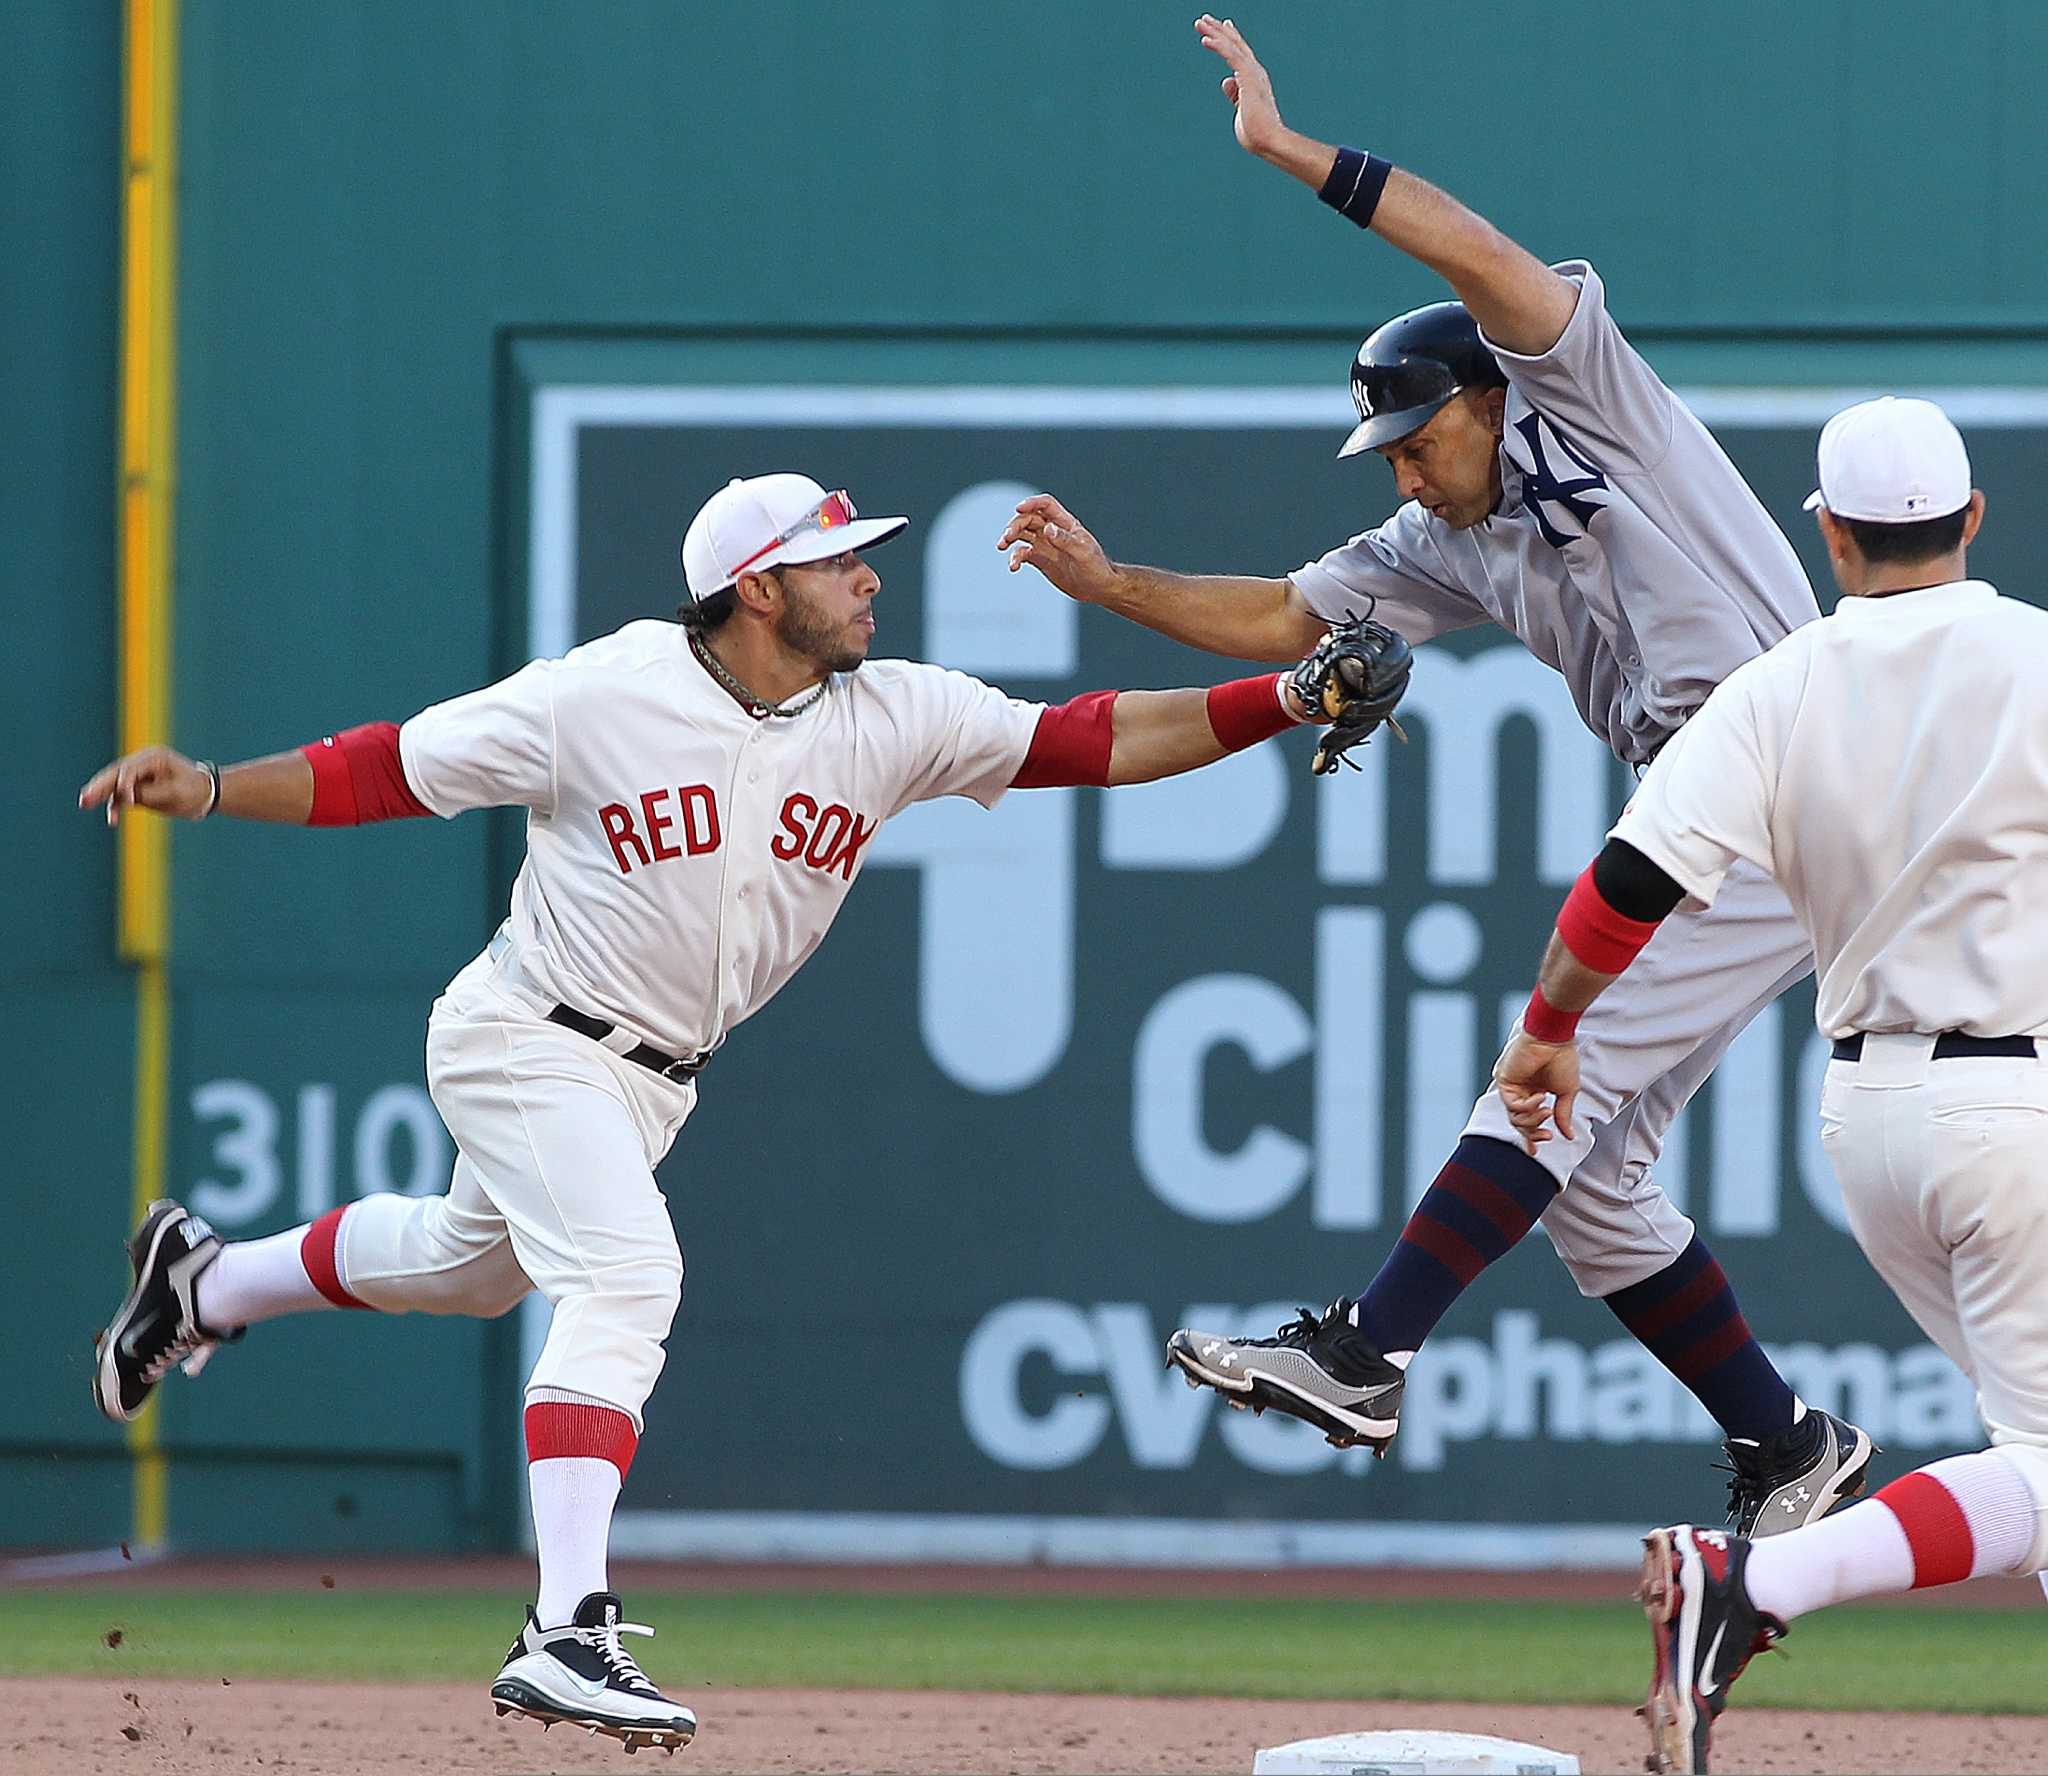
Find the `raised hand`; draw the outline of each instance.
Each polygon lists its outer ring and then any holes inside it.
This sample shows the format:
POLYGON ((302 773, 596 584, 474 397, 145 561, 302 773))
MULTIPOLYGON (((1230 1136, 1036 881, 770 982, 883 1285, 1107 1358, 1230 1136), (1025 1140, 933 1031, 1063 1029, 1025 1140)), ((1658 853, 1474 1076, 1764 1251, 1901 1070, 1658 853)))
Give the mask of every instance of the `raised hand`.
POLYGON ((200 819, 209 809, 213 795, 212 781, 206 771, 168 747, 154 746, 135 751, 105 766, 90 779, 80 791, 79 806, 85 810, 104 805, 108 825, 117 825, 122 808, 133 806, 184 819, 200 819))
POLYGON ((1231 70, 1220 87, 1235 108, 1235 135, 1241 146, 1253 154, 1266 158, 1279 148, 1290 132, 1280 117, 1270 78, 1234 22, 1204 13, 1194 22, 1201 44, 1227 62, 1231 70))
POLYGON ((1027 565, 1035 568, 1060 591, 1081 602, 1101 603, 1114 582, 1116 570, 1093 535, 1052 495, 1038 494, 1021 501, 996 546, 1009 552, 1008 567, 1012 573, 1027 565))

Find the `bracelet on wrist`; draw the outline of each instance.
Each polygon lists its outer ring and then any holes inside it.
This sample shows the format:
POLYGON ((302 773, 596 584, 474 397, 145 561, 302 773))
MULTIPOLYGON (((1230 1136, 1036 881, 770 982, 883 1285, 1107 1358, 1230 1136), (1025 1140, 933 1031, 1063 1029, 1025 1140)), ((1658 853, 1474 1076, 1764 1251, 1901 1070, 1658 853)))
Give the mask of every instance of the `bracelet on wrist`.
POLYGON ((1333 168, 1318 192, 1318 199, 1362 228, 1369 228, 1393 165, 1379 156, 1352 148, 1339 146, 1333 168))
POLYGON ((210 785, 210 796, 207 804, 197 818, 202 820, 212 815, 219 807, 222 790, 222 776, 220 767, 212 760, 201 759, 193 761, 208 777, 210 785))

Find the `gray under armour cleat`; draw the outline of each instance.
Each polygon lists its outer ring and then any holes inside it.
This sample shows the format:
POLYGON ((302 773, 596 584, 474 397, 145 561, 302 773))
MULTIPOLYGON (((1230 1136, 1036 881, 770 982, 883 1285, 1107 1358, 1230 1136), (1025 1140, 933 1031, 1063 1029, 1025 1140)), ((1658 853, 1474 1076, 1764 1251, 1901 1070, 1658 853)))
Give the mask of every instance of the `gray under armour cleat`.
POLYGON ((1809 1408, 1799 1421, 1784 1432, 1764 1440, 1728 1438, 1723 1445, 1729 1460, 1729 1526, 1737 1535, 1755 1539, 1789 1531, 1818 1520, 1837 1505, 1856 1497, 1863 1489, 1876 1447, 1865 1431, 1830 1414, 1809 1408))
POLYGON ((1176 1330, 1165 1347, 1169 1365, 1180 1369, 1190 1384, 1216 1388, 1232 1406, 1262 1412, 1270 1407, 1313 1424, 1338 1448, 1364 1444, 1383 1457, 1397 1429, 1404 1377, 1350 1321, 1351 1299, 1339 1298, 1319 1319, 1306 1309, 1272 1338, 1235 1338, 1194 1329, 1176 1330))

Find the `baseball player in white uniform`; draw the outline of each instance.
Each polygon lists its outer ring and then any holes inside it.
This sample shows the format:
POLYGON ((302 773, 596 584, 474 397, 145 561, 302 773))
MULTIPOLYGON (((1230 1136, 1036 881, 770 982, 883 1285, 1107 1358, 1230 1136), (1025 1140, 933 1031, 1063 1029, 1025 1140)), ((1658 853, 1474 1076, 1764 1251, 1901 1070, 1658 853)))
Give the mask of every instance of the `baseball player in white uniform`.
POLYGON ((109 1417, 132 1419, 173 1365, 193 1368, 256 1321, 326 1307, 500 1316, 536 1288, 553 1304, 552 1325, 525 1392, 524 1416, 540 1592, 492 1690, 500 1709, 674 1750, 695 1732, 692 1711, 657 1691, 620 1643, 631 1632, 607 1580, 607 1533, 683 1287, 684 1261, 654 1171, 696 1105, 700 1075, 734 1028, 774 996, 826 935, 881 824, 916 801, 961 794, 992 807, 1009 788, 1142 782, 1196 768, 1293 726, 1303 705, 1283 673, 1197 690, 1093 693, 1056 708, 1019 700, 961 673, 903 660, 869 660, 880 580, 861 552, 898 533, 906 518, 860 518, 847 496, 792 473, 731 482, 699 510, 681 546, 689 598, 677 623, 642 620, 396 724, 375 723, 225 770, 157 746, 107 765, 81 791, 81 806, 328 825, 517 805, 527 810, 527 849, 504 924, 437 1000, 428 1024, 427 1081, 459 1153, 444 1197, 368 1196, 276 1236, 228 1245, 173 1201, 154 1204, 131 1243, 134 1284, 101 1342, 94 1394, 109 1417))
MULTIPOLYGON (((1488 622, 1506 629, 1564 677, 1585 723, 1627 764, 1644 767, 1729 673, 1818 614, 1794 551, 1712 437, 1623 338, 1590 264, 1547 266, 1439 189, 1375 156, 1314 141, 1283 124, 1266 74, 1233 24, 1204 15, 1199 39, 1226 62, 1238 141, 1445 278, 1460 298, 1395 318, 1366 339, 1351 372, 1360 421, 1340 453, 1383 455, 1405 503, 1386 521, 1281 578, 1185 575, 1115 562, 1056 499, 1027 499, 999 543, 1068 594, 1205 649, 1250 660, 1294 657, 1331 623, 1371 612, 1412 643, 1488 622)), ((1185 1328, 1169 1340, 1168 1359, 1234 1404, 1290 1411, 1339 1441, 1385 1448, 1396 1432, 1407 1364, 1457 1296, 1540 1221, 1583 1294, 1598 1298, 1705 1405, 1726 1433, 1731 1521, 1763 1534, 1818 1516, 1860 1488, 1872 1448, 1862 1430, 1799 1403, 1751 1333, 1718 1262, 1650 1173, 1672 1120, 1746 1023, 1811 969, 1810 946, 1782 895, 1758 869, 1740 864, 1714 909, 1690 908, 1587 1022, 1585 1114, 1572 1137, 1525 1156, 1497 1094, 1489 1090, 1372 1283, 1265 1339, 1185 1328)))
POLYGON ((2048 614, 1966 577, 1965 552, 1984 515, 1961 437, 1931 402, 1886 398, 1845 409, 1822 432, 1814 507, 1843 596, 1839 608, 1733 673, 1659 757, 1560 915, 1528 1012, 1496 1067, 1501 1094, 1532 1151, 1573 1129, 1580 1060, 1574 1026, 1679 903, 1712 905, 1744 863, 1781 884, 1817 951, 1819 1030, 1834 1043, 1820 1104, 1822 1134, 1857 1242, 1917 1322, 1975 1383, 1992 1448, 1931 1463, 1833 1518, 1763 1542, 1682 1524, 1648 1536, 1641 1593, 1657 1644, 1649 1708, 1653 1770, 1706 1770, 1710 1730, 1734 1678, 1800 1614, 1849 1598, 2048 1567, 2048 1191, 2041 1170, 2048 1116, 2048 959, 2038 930, 2048 879, 2048 614))

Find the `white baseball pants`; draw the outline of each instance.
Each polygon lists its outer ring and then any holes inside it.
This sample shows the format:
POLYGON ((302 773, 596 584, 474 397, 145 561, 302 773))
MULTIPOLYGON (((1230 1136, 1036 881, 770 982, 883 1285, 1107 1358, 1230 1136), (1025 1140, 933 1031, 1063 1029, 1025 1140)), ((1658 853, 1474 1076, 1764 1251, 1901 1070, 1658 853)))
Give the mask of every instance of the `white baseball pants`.
MULTIPOLYGON (((1582 1082, 1575 1139, 1552 1138, 1536 1156, 1564 1188, 1539 1221, 1585 1296, 1604 1297, 1658 1273, 1682 1253, 1693 1236, 1693 1224, 1662 1191, 1650 1173, 1672 1121, 1711 1072, 1731 1043, 1760 1011, 1812 971, 1811 945, 1782 893, 1764 872, 1740 862, 1729 872, 1713 908, 1686 901, 1665 921, 1635 961, 1588 1010, 1579 1027, 1582 1082)), ((1488 1088, 1463 1132, 1520 1144, 1496 1089, 1488 1088)))
POLYGON ((458 974, 433 1008, 427 1038, 427 1077, 433 1099, 459 1150, 449 1191, 439 1198, 371 1197, 353 1204, 341 1222, 337 1255, 341 1283, 354 1296, 379 1310, 501 1315, 536 1287, 554 1307, 552 1326, 528 1385, 583 1396, 627 1412, 636 1424, 664 1363, 663 1346, 680 1300, 684 1264, 654 1171, 696 1103, 694 1081, 672 1082, 545 1018, 548 1005, 520 984, 510 958, 485 952, 458 974))
POLYGON ((1851 1229, 1872 1264, 1926 1333, 1974 1382, 1990 1441, 2025 1474, 2036 1501, 2036 1531, 2028 1568, 2048 1569, 2048 1061, 1966 1057, 1932 1060, 1932 1036, 1866 1035, 1860 1060, 1830 1062, 1821 1097, 1821 1139, 1840 1182, 1851 1229))

